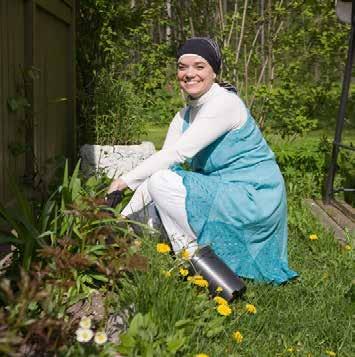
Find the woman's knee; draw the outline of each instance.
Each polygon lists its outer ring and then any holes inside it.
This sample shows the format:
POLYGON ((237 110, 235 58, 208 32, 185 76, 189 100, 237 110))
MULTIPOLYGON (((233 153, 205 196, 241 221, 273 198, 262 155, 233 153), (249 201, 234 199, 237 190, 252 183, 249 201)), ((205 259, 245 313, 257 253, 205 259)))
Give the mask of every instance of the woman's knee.
POLYGON ((167 190, 169 184, 169 180, 167 179, 170 170, 166 169, 162 170, 160 170, 156 172, 148 179, 147 188, 149 193, 153 199, 154 200, 162 194, 167 190))
POLYGON ((163 199, 167 194, 171 194, 171 192, 174 188, 176 184, 175 181, 175 177, 176 173, 168 169, 163 169, 165 170, 160 170, 156 172, 149 178, 147 187, 149 193, 154 201, 163 199))

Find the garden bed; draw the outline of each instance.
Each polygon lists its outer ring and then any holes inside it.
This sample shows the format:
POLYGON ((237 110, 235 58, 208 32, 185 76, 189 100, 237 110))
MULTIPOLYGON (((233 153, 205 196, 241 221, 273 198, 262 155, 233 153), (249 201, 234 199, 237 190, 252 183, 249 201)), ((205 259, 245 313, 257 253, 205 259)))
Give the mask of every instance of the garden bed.
MULTIPOLYGON (((294 355, 317 356, 352 355, 351 315, 353 294, 352 247, 349 241, 342 247, 315 220, 297 196, 289 197, 289 263, 301 276, 283 287, 247 281, 247 291, 243 298, 226 306, 223 300, 212 300, 205 283, 199 279, 186 276, 186 261, 183 256, 174 257, 158 236, 152 236, 147 233, 137 236, 127 228, 127 223, 119 217, 120 207, 112 211, 104 209, 103 196, 106 178, 92 177, 83 183, 76 170, 70 179, 66 173, 57 193, 52 199, 58 209, 51 212, 38 249, 32 251, 31 264, 26 272, 27 261, 23 260, 23 244, 17 244, 19 253, 1 281, 1 305, 0 352, 15 356, 31 349, 35 356, 49 355, 78 356, 98 355, 103 356, 204 356, 256 356, 294 355)), ((13 245, 22 238, 13 236, 13 245)))

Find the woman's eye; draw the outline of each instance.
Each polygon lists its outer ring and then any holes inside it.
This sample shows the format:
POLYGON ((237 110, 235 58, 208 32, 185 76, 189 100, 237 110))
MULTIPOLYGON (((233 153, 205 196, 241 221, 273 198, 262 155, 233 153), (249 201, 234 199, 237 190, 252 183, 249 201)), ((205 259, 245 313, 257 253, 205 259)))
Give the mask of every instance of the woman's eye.
POLYGON ((202 66, 197 66, 198 71, 199 70, 203 70, 204 68, 204 66, 200 65, 202 66))

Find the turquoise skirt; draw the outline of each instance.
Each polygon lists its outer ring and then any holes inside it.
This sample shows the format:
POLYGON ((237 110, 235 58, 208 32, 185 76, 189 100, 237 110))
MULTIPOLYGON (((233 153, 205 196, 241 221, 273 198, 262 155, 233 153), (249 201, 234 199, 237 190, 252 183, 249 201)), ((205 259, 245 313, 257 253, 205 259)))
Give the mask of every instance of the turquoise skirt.
MULTIPOLYGON (((287 255, 287 208, 284 181, 272 152, 263 138, 252 117, 250 117, 241 129, 229 132, 201 151, 190 162, 192 171, 186 171, 177 166, 173 170, 182 177, 187 194, 186 199, 186 210, 189 223, 196 235, 199 245, 210 245, 218 256, 238 275, 247 278, 280 284, 296 277, 297 273, 289 269, 287 255)), ((189 109, 185 115, 184 131, 188 126, 189 109)))

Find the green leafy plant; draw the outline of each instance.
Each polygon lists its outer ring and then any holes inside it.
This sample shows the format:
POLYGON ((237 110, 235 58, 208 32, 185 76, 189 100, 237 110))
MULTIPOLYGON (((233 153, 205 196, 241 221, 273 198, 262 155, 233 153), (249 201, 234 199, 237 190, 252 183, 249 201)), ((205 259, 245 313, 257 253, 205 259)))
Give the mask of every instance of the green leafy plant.
POLYGON ((121 342, 119 348, 120 352, 126 355, 132 355, 155 356, 161 355, 170 356, 175 356, 179 350, 183 347, 187 339, 184 335, 184 330, 178 330, 174 335, 164 336, 159 335, 159 329, 151 315, 149 313, 144 315, 138 313, 133 317, 128 330, 121 338, 121 342))
MULTIPOLYGON (((355 189, 355 156, 353 151, 342 150, 339 156, 338 164, 339 170, 338 168, 338 173, 341 177, 341 183, 344 188, 349 189, 355 189)), ((355 207, 355 191, 345 191, 344 194, 344 198, 346 202, 355 207)))
POLYGON ((8 232, 1 232, 0 237, 0 242, 14 245, 17 249, 17 254, 24 270, 29 270, 31 262, 36 254, 36 250, 47 243, 45 239, 49 234, 48 229, 50 224, 50 220, 55 207, 55 202, 52 195, 43 205, 38 213, 34 206, 34 204, 28 199, 18 184, 13 180, 10 185, 16 205, 12 208, 7 208, 0 203, 0 217, 9 228, 8 232))
POLYGON ((111 73, 105 70, 103 70, 97 74, 97 85, 95 91, 95 102, 92 118, 94 138, 94 143, 104 145, 127 144, 134 144, 139 143, 140 138, 144 130, 144 119, 142 103, 141 99, 137 96, 134 85, 132 83, 113 77, 111 73))
POLYGON ((317 126, 317 119, 313 117, 311 110, 313 103, 317 98, 311 89, 302 88, 295 83, 290 83, 286 82, 276 87, 272 87, 262 86, 257 89, 257 96, 263 99, 264 104, 263 109, 266 113, 263 117, 263 121, 262 126, 267 125, 277 132, 283 137, 291 137, 297 135, 303 135, 317 126))

